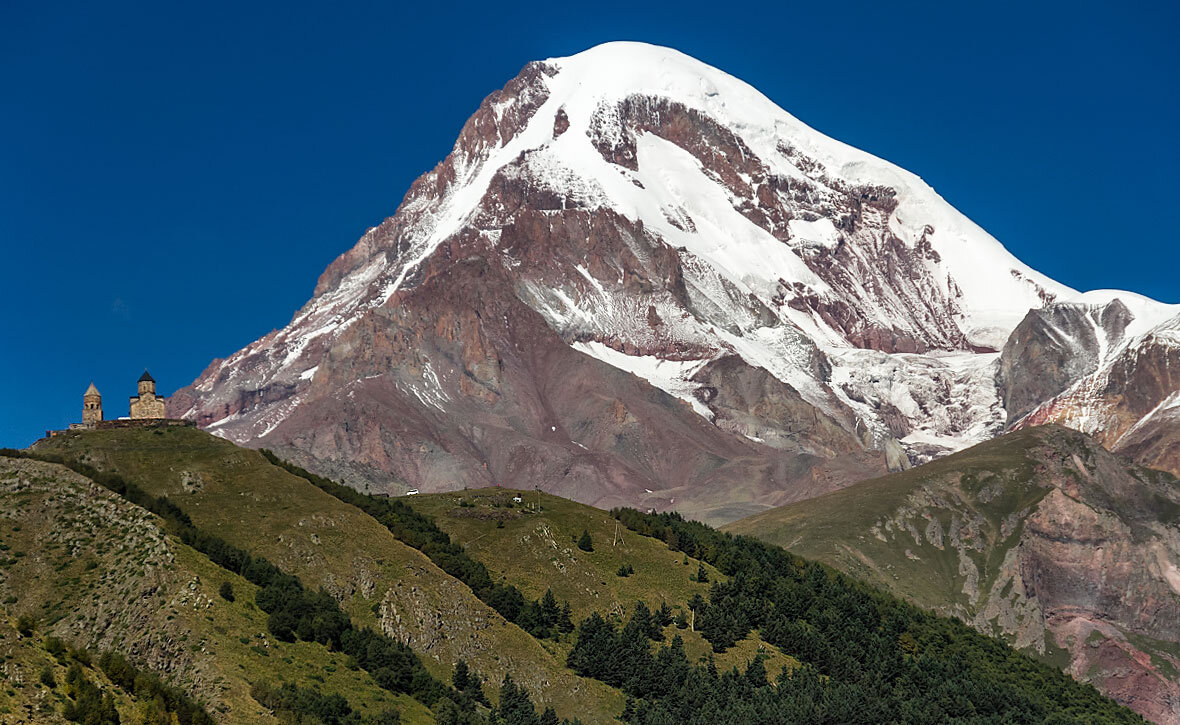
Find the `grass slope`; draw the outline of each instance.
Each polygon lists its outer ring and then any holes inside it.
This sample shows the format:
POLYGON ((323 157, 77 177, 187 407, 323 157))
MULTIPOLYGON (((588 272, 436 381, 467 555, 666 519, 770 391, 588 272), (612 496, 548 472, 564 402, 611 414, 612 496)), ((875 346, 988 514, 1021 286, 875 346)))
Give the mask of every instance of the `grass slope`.
POLYGON ((348 669, 342 655, 311 644, 281 642, 268 635, 266 615, 253 604, 255 586, 213 564, 205 556, 161 533, 158 519, 61 466, 34 461, 0 458, 0 583, 0 598, 10 616, 35 618, 38 637, 51 634, 91 651, 113 651, 130 655, 141 666, 168 666, 173 683, 210 705, 209 710, 230 722, 268 722, 274 720, 249 694, 253 682, 296 682, 342 695, 363 715, 397 706, 405 723, 431 723, 430 712, 410 697, 390 694, 378 687, 365 672, 348 669), (218 588, 228 580, 236 594, 233 603, 219 596, 218 588))
MULTIPOLYGON (((0 722, 58 724, 67 722, 61 713, 66 697, 64 685, 67 667, 52 656, 46 649, 43 638, 35 632, 28 636, 21 635, 16 628, 16 621, 4 608, 0 608, 0 661, 4 662, 0 670, 0 722), (47 670, 52 676, 50 685, 43 681, 43 674, 47 670)), ((134 699, 114 686, 97 667, 88 667, 86 676, 103 690, 112 694, 122 719, 131 716, 136 704, 134 699)))
POLYGON ((1180 653, 1175 637, 1176 586, 1165 572, 1175 568, 1167 555, 1180 518, 1180 485, 1172 475, 1139 467, 1106 451, 1093 439, 1057 425, 1020 430, 914 469, 859 484, 828 495, 754 515, 723 527, 726 532, 749 535, 837 568, 941 614, 958 616, 979 630, 1002 639, 1098 685, 1105 692, 1146 712, 1175 712, 1180 653), (1046 521, 1058 535, 1043 532, 1046 521))
POLYGON ((579 717, 587 723, 610 721, 624 706, 622 694, 598 682, 577 677, 564 666, 564 660, 478 600, 467 587, 437 568, 428 558, 399 541, 374 519, 269 462, 260 454, 189 427, 91 431, 56 437, 37 444, 38 450, 58 453, 105 470, 114 471, 154 495, 167 495, 189 514, 195 524, 237 546, 258 553, 300 577, 308 586, 322 587, 336 597, 357 623, 375 626, 413 646, 436 677, 448 681, 455 661, 461 657, 492 682, 491 695, 506 672, 529 689, 539 707, 552 706, 562 717, 579 717))
MULTIPOLYGON (((981 572, 997 572, 1008 550, 1019 537, 1019 530, 1004 522, 1041 499, 1049 490, 1033 483, 1037 463, 1032 454, 1046 431, 1032 430, 1018 432, 903 472, 864 482, 820 497, 763 512, 721 527, 729 533, 750 535, 785 548, 801 556, 824 562, 861 579, 873 582, 924 607, 949 614, 967 615, 970 604, 958 551, 948 544, 939 549, 925 536, 911 537, 903 547, 894 543, 893 529, 914 526, 923 535, 930 521, 908 521, 910 511, 936 509, 938 524, 948 537, 957 517, 969 516, 979 523, 979 532, 987 545, 966 552, 981 572), (891 530, 883 532, 883 521, 891 530)), ((986 575, 977 586, 985 591, 990 584, 986 575)))
MULTIPOLYGON (((725 579, 713 566, 670 549, 664 542, 629 531, 607 512, 542 492, 492 488, 449 493, 420 495, 406 499, 417 510, 434 518, 435 523, 495 574, 516 585, 529 598, 539 598, 550 588, 559 601, 569 601, 575 623, 595 611, 621 622, 627 618, 637 601, 643 601, 654 610, 665 602, 677 613, 687 613, 687 604, 695 593, 707 598, 709 584, 694 581, 700 566, 705 568, 709 582, 725 579), (590 533, 594 551, 584 552, 575 544, 583 531, 590 533), (635 572, 623 578, 616 572, 626 564, 635 572)), ((753 657, 762 655, 766 669, 776 675, 782 667, 794 667, 798 662, 759 640, 756 634, 716 657, 718 667, 738 666, 742 671, 753 657)), ((711 654, 711 646, 696 632, 672 627, 667 628, 667 638, 680 633, 689 656, 698 661, 711 654)), ((560 645, 552 648, 564 656, 566 648, 560 645)))

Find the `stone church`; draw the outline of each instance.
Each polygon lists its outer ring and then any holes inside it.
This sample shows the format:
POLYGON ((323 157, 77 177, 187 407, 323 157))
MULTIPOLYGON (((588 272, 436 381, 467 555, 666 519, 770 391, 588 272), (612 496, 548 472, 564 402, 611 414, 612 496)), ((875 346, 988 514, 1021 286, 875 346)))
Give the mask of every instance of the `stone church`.
POLYGON ((130 418, 134 420, 143 419, 162 419, 166 417, 165 404, 165 399, 156 394, 156 382, 149 373, 145 370, 137 382, 138 395, 130 397, 130 418))
MULTIPOLYGON (((129 421, 154 421, 166 419, 165 398, 156 394, 156 382, 146 370, 137 382, 137 395, 130 397, 130 410, 129 421)), ((106 421, 104 417, 101 394, 92 381, 83 396, 82 422, 70 424, 69 428, 73 430, 103 428, 117 425, 119 421, 106 421)), ((119 419, 124 422, 129 419, 119 419)))

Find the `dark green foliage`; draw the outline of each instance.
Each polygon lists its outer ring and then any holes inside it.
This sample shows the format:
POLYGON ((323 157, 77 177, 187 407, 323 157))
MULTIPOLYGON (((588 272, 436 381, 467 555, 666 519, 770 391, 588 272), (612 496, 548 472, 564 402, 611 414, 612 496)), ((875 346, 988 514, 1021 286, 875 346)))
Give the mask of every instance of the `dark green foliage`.
POLYGON ((541 611, 542 602, 528 601, 514 585, 494 581, 484 564, 472 558, 428 517, 416 511, 403 501, 369 495, 312 473, 279 458, 271 451, 261 450, 268 461, 292 474, 300 477, 346 504, 354 506, 384 525, 400 541, 422 552, 447 573, 465 583, 475 595, 507 619, 538 638, 555 638, 562 632, 572 631, 573 626, 566 615, 565 621, 541 611))
POLYGON ((52 689, 56 687, 57 683, 51 666, 47 665, 42 667, 39 676, 40 682, 46 687, 52 689))
MULTIPOLYGON (((123 656, 112 652, 107 652, 102 654, 98 661, 99 667, 115 685, 128 694, 133 694, 137 699, 152 702, 154 711, 159 714, 159 723, 170 723, 169 715, 173 715, 181 725, 213 725, 214 722, 204 709, 179 689, 166 684, 155 675, 149 672, 139 670, 128 662, 123 656)), ((71 675, 79 665, 71 665, 71 675)))
POLYGON ((65 643, 61 639, 51 636, 45 638, 43 642, 44 649, 61 664, 65 664, 68 654, 68 649, 65 643))
POLYGON ((593 552, 593 546, 592 539, 588 531, 589 530, 584 530, 577 541, 577 547, 584 552, 593 552))
POLYGON ((497 720, 505 725, 540 725, 540 720, 526 688, 516 685, 509 674, 505 676, 500 689, 500 700, 499 705, 494 712, 497 720))
POLYGON ((758 628, 763 639, 804 663, 771 686, 761 660, 752 661, 745 671, 718 672, 712 661, 703 667, 690 664, 678 637, 652 655, 648 642, 664 614, 651 614, 641 604, 620 631, 595 613, 582 622, 567 664, 576 671, 620 688, 632 698, 622 718, 632 725, 784 722, 859 723, 1076 722, 1099 723, 1142 722, 1138 716, 1051 667, 1019 653, 1003 643, 975 632, 958 620, 937 617, 821 566, 795 557, 781 549, 744 537, 733 537, 673 514, 645 514, 621 509, 614 515, 634 531, 664 540, 675 549, 712 564, 729 578, 711 585, 708 600, 696 594, 689 603, 698 631, 720 652, 758 628))
POLYGON ((696 575, 696 581, 700 583, 707 583, 709 579, 708 575, 702 564, 698 564, 698 571, 696 575))
POLYGON ((563 603, 556 625, 559 633, 568 633, 573 631, 574 627, 571 616, 571 607, 568 601, 563 603))
POLYGON ((579 624, 575 644, 567 658, 567 665, 576 672, 612 684, 614 666, 616 633, 614 629, 598 612, 594 612, 579 624))
MULTIPOLYGON (((641 602, 636 605, 633 615, 621 631, 616 632, 613 626, 596 612, 587 617, 579 626, 577 640, 567 659, 568 666, 579 674, 597 679, 624 690, 628 694, 640 697, 650 694, 656 663, 651 654, 650 640, 664 638, 647 607, 641 602)), ((678 635, 671 646, 683 653, 683 644, 678 635)))
MULTIPOLYGON (((118 725, 120 721, 111 693, 104 693, 93 683, 86 678, 80 666, 75 663, 67 672, 66 684, 71 700, 67 700, 63 708, 62 715, 67 721, 83 723, 87 725, 118 725)), ((206 718, 202 723, 212 725, 212 721, 206 718)))
POLYGON ((556 639, 561 633, 571 632, 573 627, 569 612, 569 606, 567 601, 563 606, 559 606, 551 590, 547 589, 542 598, 535 602, 521 602, 516 618, 516 623, 535 637, 556 639))
POLYGON ((440 699, 433 709, 436 725, 486 725, 487 721, 480 713, 465 711, 448 696, 440 699))
POLYGON ((235 602, 235 596, 232 584, 228 579, 219 586, 219 595, 225 600, 229 602, 235 602))
POLYGON ((459 660, 455 666, 452 678, 452 685, 464 703, 477 703, 486 707, 491 707, 482 688, 482 680, 479 675, 471 671, 464 660, 459 660))
POLYGON ((622 577, 627 577, 634 573, 634 568, 628 563, 627 563, 620 566, 616 573, 617 576, 622 577))
POLYGON ((280 688, 262 684, 253 684, 250 695, 258 702, 276 714, 283 722, 314 723, 321 725, 395 725, 400 722, 400 715, 397 710, 387 710, 373 717, 365 718, 351 708, 346 699, 337 694, 325 695, 314 689, 300 687, 286 682, 280 688))
POLYGON ((561 615, 561 610, 551 589, 547 589, 545 593, 539 601, 540 617, 550 626, 556 625, 558 619, 561 615))
POLYGON ((68 649, 68 658, 88 668, 91 664, 91 656, 88 650, 82 649, 76 649, 72 647, 68 649))
POLYGON ((746 679, 750 686, 756 688, 764 687, 768 684, 767 673, 764 665, 761 659, 756 657, 749 665, 745 674, 746 679))
POLYGON ((36 628, 36 619, 30 615, 23 615, 18 618, 16 627, 18 632, 24 637, 30 637, 36 628))
POLYGON ((672 610, 666 602, 663 602, 658 610, 652 615, 657 627, 661 630, 673 623, 673 619, 672 610))

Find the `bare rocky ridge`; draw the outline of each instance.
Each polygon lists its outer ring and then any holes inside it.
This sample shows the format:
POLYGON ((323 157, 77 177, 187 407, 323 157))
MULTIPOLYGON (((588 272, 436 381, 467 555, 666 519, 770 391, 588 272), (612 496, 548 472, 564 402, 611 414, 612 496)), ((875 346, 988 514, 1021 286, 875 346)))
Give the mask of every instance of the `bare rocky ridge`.
POLYGON ((1126 454, 1143 464, 1180 475, 1180 431, 1177 427, 1180 422, 1180 316, 1165 321, 1121 347, 1114 347, 1096 367, 1073 379, 1064 391, 1040 404, 1016 424, 1018 428, 1056 422, 1091 434, 1109 449, 1126 454))
POLYGON ((1067 303, 1053 304, 1031 311, 1009 337, 1001 356, 998 380, 1009 423, 1016 422, 1042 403, 1058 395, 1078 379, 1095 371, 1102 362, 1102 349, 1108 339, 1115 344, 1121 342, 1128 324, 1135 317, 1120 300, 1116 299, 1107 305, 1091 306, 1067 303))
MULTIPOLYGON (((1085 336, 1051 354, 1031 337, 1009 353, 1006 373, 999 350, 1030 309, 1074 299, 1078 294, 1024 266, 911 173, 817 134, 740 81, 671 50, 617 42, 568 58, 536 62, 484 101, 464 126, 449 157, 414 183, 396 213, 326 268, 310 300, 288 326, 213 364, 193 383, 172 396, 168 410, 240 444, 272 448, 312 469, 376 491, 439 490, 494 484, 536 487, 599 506, 672 507, 715 522, 803 498, 953 451, 1000 433, 1011 415, 1069 387, 1107 349, 1085 336), (1035 368, 1045 379, 1030 387, 1017 373, 1035 368)), ((1159 312, 1148 300, 1129 313, 1141 320, 1159 312)), ((1111 310, 1100 324, 1118 327, 1120 314, 1111 310)))

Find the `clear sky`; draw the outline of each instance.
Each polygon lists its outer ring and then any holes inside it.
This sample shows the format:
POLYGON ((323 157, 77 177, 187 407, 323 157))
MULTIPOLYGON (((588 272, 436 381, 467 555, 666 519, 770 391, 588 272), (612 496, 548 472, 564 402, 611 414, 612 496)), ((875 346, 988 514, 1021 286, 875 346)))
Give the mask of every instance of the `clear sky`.
POLYGON ((639 40, 672 46, 746 80, 817 130, 909 168, 1033 267, 1075 288, 1125 288, 1180 303, 1180 246, 1176 226, 1180 115, 1180 16, 1174 3, 839 2, 709 3, 420 3, 412 10, 399 3, 54 3, 7 0, 0 7, 0 304, 0 445, 25 446, 48 429, 79 419, 82 391, 94 379, 110 416, 123 415, 141 370, 149 368, 166 394, 192 381, 207 364, 287 322, 310 295, 317 275, 367 229, 393 213, 411 181, 446 156, 466 116, 530 60, 567 55, 608 40, 639 40))

